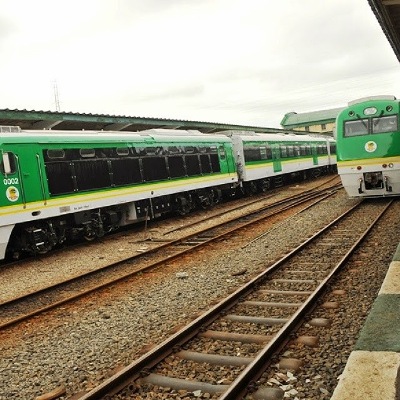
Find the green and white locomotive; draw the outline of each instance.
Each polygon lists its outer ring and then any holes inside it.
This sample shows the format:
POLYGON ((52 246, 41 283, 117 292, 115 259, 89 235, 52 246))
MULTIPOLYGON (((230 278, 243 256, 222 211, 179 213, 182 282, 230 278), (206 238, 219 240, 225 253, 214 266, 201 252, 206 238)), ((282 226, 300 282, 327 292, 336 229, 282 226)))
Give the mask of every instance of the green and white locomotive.
POLYGON ((150 219, 169 213, 185 214, 196 208, 207 208, 219 202, 224 195, 230 196, 240 193, 252 193, 265 190, 276 183, 276 179, 310 170, 314 173, 335 167, 333 144, 327 140, 304 136, 241 133, 205 134, 195 131, 155 129, 138 132, 53 131, 22 131, 18 128, 0 127, 1 169, 3 185, 0 195, 0 258, 17 257, 23 253, 35 254, 44 253, 62 243, 81 237, 90 240, 123 226, 150 219))
POLYGON ((350 102, 347 108, 340 112, 336 121, 337 163, 338 171, 345 189, 350 197, 372 197, 395 196, 400 195, 400 157, 399 102, 394 96, 376 96, 361 99, 350 102))

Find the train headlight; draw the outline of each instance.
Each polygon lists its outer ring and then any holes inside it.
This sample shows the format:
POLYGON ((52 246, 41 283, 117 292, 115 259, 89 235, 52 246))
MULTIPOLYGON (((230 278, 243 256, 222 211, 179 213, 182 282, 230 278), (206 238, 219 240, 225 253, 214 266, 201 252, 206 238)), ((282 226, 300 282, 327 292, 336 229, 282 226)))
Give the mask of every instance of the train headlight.
POLYGON ((393 166, 393 163, 389 163, 389 166, 388 164, 389 168, 393 168, 394 164, 393 166))
POLYGON ((387 111, 389 112, 393 110, 393 107, 390 105, 389 104, 386 108, 386 112, 387 111))
POLYGON ((382 164, 382 167, 385 168, 387 167, 387 164, 382 164))
POLYGON ((362 166, 356 166, 358 167, 355 169, 360 170, 362 169, 362 166))
POLYGON ((365 109, 364 110, 364 115, 373 115, 377 113, 377 108, 375 107, 369 107, 365 109))

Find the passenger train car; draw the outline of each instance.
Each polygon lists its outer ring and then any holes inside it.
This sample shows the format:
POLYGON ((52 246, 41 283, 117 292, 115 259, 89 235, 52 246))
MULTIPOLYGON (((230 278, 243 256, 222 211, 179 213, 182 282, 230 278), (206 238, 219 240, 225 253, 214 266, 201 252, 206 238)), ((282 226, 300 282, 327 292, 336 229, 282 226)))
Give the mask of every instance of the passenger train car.
POLYGON ((372 197, 395 196, 400 195, 400 155, 399 100, 392 96, 378 96, 356 100, 349 103, 348 107, 339 114, 336 121, 337 161, 338 172, 341 178, 344 187, 350 197, 372 197))
POLYGON ((10 256, 16 258, 23 253, 44 253, 64 242, 82 237, 90 240, 123 226, 171 213, 185 214, 197 207, 209 207, 219 202, 222 197, 267 190, 271 186, 278 184, 285 177, 291 177, 295 174, 317 174, 335 167, 336 161, 334 143, 327 140, 304 136, 225 132, 221 134, 205 134, 195 131, 153 129, 136 133, 131 132, 57 131, 22 131, 18 128, 2 127, 0 139, 1 158, 0 169, 2 176, 3 188, 0 192, 0 260, 10 256))

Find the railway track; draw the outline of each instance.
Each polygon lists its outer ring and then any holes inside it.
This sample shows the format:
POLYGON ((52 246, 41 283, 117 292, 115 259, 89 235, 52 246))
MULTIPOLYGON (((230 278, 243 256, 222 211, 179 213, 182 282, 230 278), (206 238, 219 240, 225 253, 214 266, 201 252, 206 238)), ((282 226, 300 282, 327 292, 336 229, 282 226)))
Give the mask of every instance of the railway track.
POLYGON ((42 289, 36 292, 27 294, 11 299, 0 304, 0 331, 44 312, 52 309, 129 278, 142 272, 150 270, 190 252, 234 234, 240 230, 263 221, 271 217, 295 207, 304 208, 304 204, 310 205, 322 200, 331 195, 342 186, 335 185, 307 191, 282 200, 273 204, 266 205, 246 213, 240 218, 236 217, 203 229, 197 233, 188 235, 175 240, 163 240, 156 247, 122 260, 42 289))
MULTIPOLYGON (((211 399, 236 400, 242 398, 276 398, 272 387, 258 387, 255 383, 268 367, 274 354, 279 351, 304 321, 305 315, 312 309, 333 278, 377 222, 389 208, 393 201, 373 202, 364 202, 357 204, 304 242, 232 294, 150 351, 88 393, 74 397, 83 400, 109 398, 124 390, 117 398, 148 398, 153 394, 159 399, 177 395, 209 393, 211 399)), ((302 360, 282 359, 279 363, 289 369, 294 369, 302 360)), ((324 324, 328 322, 321 319, 306 321, 310 324, 324 324)), ((314 338, 298 338, 310 342, 314 338)))

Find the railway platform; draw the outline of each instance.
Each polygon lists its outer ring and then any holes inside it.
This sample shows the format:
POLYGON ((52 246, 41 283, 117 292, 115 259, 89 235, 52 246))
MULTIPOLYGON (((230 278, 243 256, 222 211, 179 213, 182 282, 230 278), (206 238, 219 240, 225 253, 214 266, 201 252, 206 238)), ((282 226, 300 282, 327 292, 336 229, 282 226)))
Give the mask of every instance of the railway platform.
POLYGON ((399 244, 377 297, 368 316, 357 342, 347 362, 345 369, 330 400, 400 400, 400 244, 399 244))

